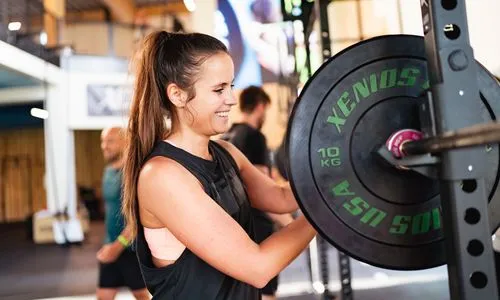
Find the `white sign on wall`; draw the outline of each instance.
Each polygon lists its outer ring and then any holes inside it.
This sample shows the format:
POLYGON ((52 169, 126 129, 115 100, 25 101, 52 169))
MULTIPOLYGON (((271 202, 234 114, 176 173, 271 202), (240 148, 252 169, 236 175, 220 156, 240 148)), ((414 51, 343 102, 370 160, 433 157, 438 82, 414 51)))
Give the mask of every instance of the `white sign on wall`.
POLYGON ((126 85, 95 84, 89 84, 87 87, 87 114, 92 117, 101 116, 123 116, 128 115, 128 112, 132 95, 132 86, 126 85))
POLYGON ((99 130, 111 126, 119 126, 126 127, 128 120, 128 114, 132 97, 133 87, 133 78, 125 73, 106 73, 84 72, 69 72, 67 79, 69 102, 68 100, 69 124, 70 129, 77 130, 99 130))

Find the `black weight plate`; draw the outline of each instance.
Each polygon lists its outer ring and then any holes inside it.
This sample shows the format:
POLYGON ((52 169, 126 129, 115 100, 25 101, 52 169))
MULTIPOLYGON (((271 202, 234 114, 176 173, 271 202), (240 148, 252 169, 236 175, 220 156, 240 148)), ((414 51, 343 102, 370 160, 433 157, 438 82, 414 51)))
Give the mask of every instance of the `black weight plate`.
MULTIPOLYGON (((419 98, 428 87, 424 42, 422 36, 394 35, 379 37, 364 41, 346 49, 324 63, 307 83, 294 106, 287 131, 288 172, 293 189, 303 212, 322 236, 335 246, 356 259, 385 268, 405 270, 423 269, 444 264, 446 259, 443 238, 440 201, 437 182, 411 171, 400 170, 383 163, 374 152, 397 130, 408 128, 419 129, 418 108, 419 98)), ((500 88, 497 81, 478 63, 478 81, 481 95, 474 99, 482 108, 482 116, 485 123, 495 120, 500 113, 500 88)), ((500 195, 496 194, 500 156, 498 145, 486 145, 484 153, 488 156, 489 168, 486 175, 486 187, 490 193, 490 223, 493 231, 500 223, 500 195)))

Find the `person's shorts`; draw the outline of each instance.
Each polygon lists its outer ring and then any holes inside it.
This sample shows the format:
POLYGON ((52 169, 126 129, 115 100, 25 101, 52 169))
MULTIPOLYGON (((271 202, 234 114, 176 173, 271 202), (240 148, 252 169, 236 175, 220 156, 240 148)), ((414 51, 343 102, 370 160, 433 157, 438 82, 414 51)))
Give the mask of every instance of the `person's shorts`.
POLYGON ((278 275, 270 280, 266 286, 261 289, 261 292, 263 295, 267 295, 271 296, 275 295, 277 290, 278 284, 278 275))
POLYGON ((112 288, 114 289, 122 287, 127 287, 132 290, 138 290, 146 287, 141 273, 137 257, 136 257, 135 253, 129 250, 125 250, 115 262, 106 264, 100 263, 99 270, 99 282, 98 284, 99 288, 112 288))

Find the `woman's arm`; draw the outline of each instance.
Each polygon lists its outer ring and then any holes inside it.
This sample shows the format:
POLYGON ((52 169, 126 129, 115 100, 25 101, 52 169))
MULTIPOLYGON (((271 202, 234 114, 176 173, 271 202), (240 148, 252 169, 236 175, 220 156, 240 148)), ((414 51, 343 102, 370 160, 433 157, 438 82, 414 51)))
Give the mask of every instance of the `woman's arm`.
POLYGON ((145 166, 141 172, 138 185, 138 196, 140 206, 152 214, 172 232, 178 240, 199 257, 222 272, 234 278, 250 284, 259 288, 263 286, 297 257, 315 235, 314 229, 302 216, 280 231, 272 235, 259 245, 252 241, 239 224, 205 193, 199 181, 183 167, 176 162, 166 158, 158 157, 150 160, 145 166))
POLYGON ((296 211, 298 207, 297 203, 292 191, 289 183, 278 183, 268 176, 264 174, 247 159, 240 150, 230 143, 223 141, 216 141, 221 145, 232 155, 238 165, 242 178, 247 190, 252 206, 263 211, 277 214, 290 213, 296 211))
POLYGON ((289 213, 285 214, 278 214, 270 213, 266 213, 269 218, 280 228, 287 226, 290 223, 294 220, 293 216, 289 213))

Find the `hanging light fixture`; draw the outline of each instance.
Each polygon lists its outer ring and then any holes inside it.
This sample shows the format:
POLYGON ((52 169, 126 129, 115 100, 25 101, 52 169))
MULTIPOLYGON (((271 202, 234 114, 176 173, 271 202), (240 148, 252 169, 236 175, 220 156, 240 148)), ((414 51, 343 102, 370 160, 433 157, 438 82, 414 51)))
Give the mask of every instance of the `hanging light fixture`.
POLYGON ((47 119, 49 115, 49 112, 46 110, 38 108, 32 108, 30 112, 31 116, 42 119, 47 119))

